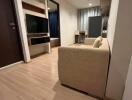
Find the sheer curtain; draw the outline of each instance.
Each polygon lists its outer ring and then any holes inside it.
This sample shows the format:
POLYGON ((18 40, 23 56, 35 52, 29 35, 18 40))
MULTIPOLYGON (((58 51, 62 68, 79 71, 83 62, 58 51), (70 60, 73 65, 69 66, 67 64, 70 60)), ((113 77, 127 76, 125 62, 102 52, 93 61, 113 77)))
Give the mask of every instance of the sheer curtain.
POLYGON ((101 8, 99 7, 91 7, 93 8, 80 9, 78 12, 78 27, 79 31, 86 31, 88 34, 88 29, 89 25, 88 27, 89 23, 89 17, 96 16, 101 16, 101 8))

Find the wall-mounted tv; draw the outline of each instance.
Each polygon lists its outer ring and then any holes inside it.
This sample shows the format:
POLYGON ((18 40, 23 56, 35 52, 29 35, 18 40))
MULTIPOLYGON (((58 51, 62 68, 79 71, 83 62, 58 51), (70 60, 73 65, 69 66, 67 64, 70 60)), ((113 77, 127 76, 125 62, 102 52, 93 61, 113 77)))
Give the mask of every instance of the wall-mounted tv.
POLYGON ((48 33, 48 19, 35 16, 27 14, 26 15, 26 20, 27 32, 30 33, 48 33))

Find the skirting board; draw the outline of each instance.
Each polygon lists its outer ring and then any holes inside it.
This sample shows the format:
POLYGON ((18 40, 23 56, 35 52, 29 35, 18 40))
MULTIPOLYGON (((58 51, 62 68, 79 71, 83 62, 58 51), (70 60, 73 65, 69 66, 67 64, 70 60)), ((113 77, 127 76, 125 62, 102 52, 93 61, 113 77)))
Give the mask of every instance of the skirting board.
POLYGON ((0 71, 14 66, 20 64, 24 62, 25 61, 20 61, 15 63, 2 67, 1 69, 0 67, 0 71))

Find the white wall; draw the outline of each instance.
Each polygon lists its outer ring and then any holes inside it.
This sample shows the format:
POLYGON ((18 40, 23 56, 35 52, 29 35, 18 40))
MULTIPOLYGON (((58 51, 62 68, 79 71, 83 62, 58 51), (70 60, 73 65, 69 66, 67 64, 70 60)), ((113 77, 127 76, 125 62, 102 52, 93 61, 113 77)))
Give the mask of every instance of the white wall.
POLYGON ((112 0, 111 6, 110 15, 108 23, 109 28, 108 26, 108 39, 110 46, 111 52, 112 50, 113 44, 115 32, 116 21, 117 19, 117 14, 118 10, 119 0, 112 0))
POLYGON ((128 73, 127 78, 125 89, 124 96, 123 95, 123 100, 131 100, 132 98, 132 57, 131 60, 130 65, 128 73))
POLYGON ((71 44, 75 43, 74 42, 74 34, 77 29, 77 9, 65 0, 54 0, 57 1, 60 5, 60 29, 61 33, 60 31, 61 37, 61 45, 63 46, 71 44))
MULTIPOLYGON (((108 37, 112 51, 110 66, 108 81, 106 93, 107 98, 108 97, 113 99, 111 100, 121 100, 123 93, 126 81, 126 78, 130 61, 130 60, 132 53, 132 44, 131 46, 132 40, 132 14, 131 10, 132 8, 131 3, 132 5, 132 0, 119 0, 119 5, 118 10, 116 23, 115 27, 111 28, 111 32, 110 30, 109 33, 108 37), (110 35, 111 33, 112 35, 112 36, 110 35), (113 43, 110 42, 113 41, 113 43), (114 36, 113 34, 114 32, 114 36)), ((110 27, 115 24, 114 20, 109 26, 110 27)), ((113 3, 112 2, 112 7, 113 5, 118 6, 113 3)), ((114 2, 116 2, 116 0, 111 1, 114 2)), ((114 8, 113 10, 110 12, 114 12, 114 8)), ((115 15, 116 17, 116 12, 115 15)), ((115 8, 117 8, 116 6, 115 8)), ((111 18, 110 20, 112 20, 111 18)))

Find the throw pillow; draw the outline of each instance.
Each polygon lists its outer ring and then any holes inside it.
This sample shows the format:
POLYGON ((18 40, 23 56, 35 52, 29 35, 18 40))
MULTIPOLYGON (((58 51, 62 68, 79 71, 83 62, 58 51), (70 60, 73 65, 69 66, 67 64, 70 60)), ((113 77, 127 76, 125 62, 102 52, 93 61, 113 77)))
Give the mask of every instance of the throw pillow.
POLYGON ((99 48, 99 47, 102 43, 103 38, 100 36, 97 38, 96 39, 94 42, 93 47, 95 48, 99 48))

